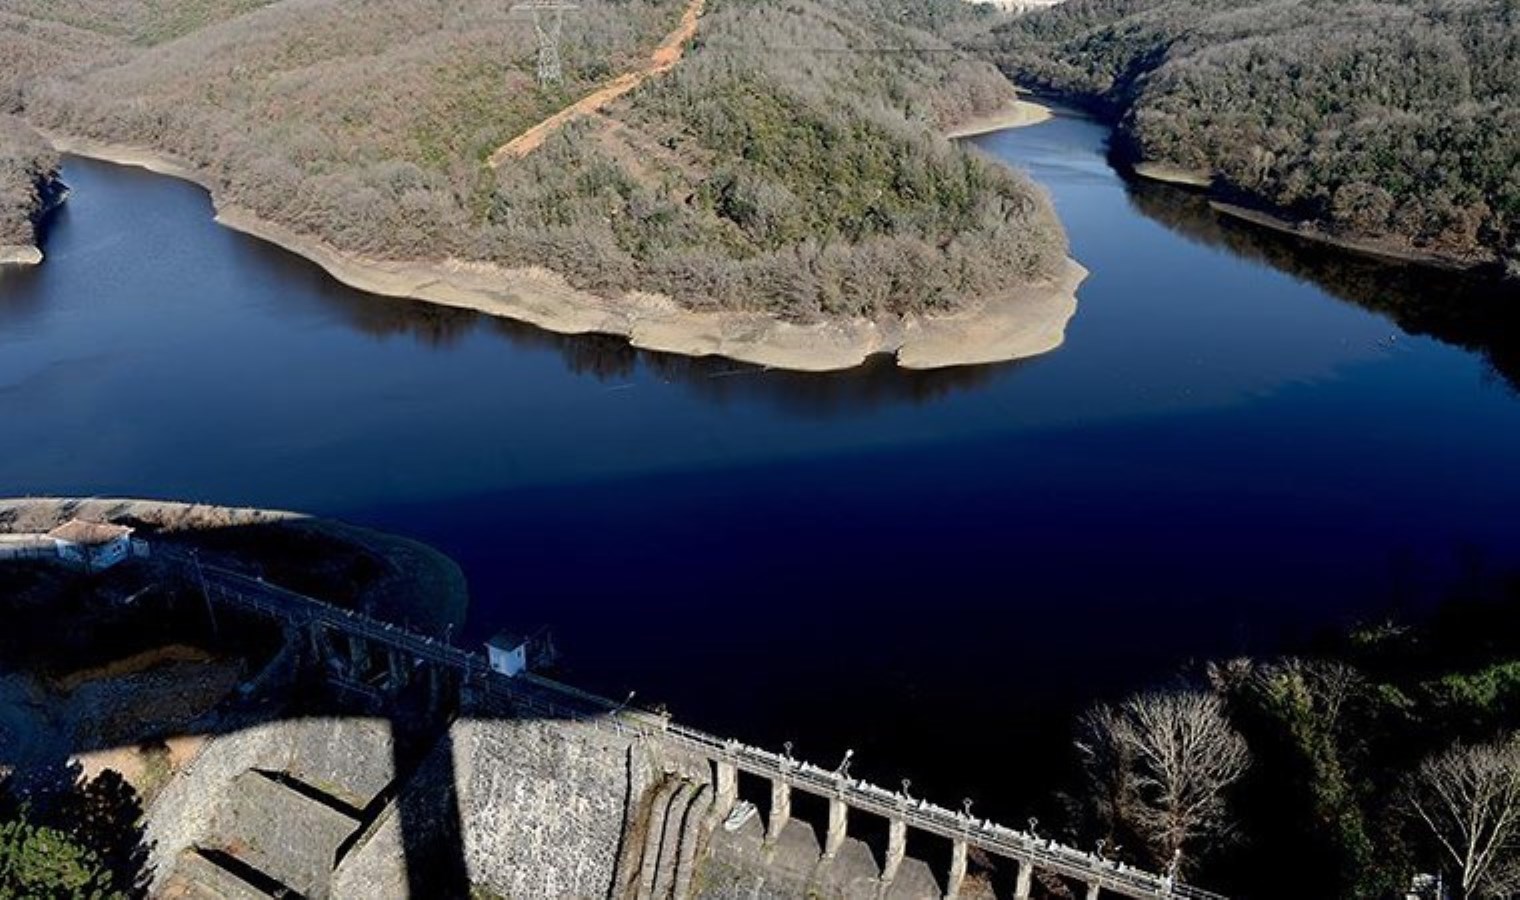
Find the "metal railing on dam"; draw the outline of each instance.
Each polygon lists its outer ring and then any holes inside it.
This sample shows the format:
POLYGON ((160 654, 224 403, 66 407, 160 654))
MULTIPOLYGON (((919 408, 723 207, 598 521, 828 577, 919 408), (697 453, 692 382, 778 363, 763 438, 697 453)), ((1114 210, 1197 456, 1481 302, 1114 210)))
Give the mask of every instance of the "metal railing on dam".
POLYGON ((576 721, 626 737, 656 741, 787 787, 800 789, 921 832, 947 839, 963 850, 966 845, 1029 867, 1088 884, 1090 898, 1102 890, 1132 898, 1185 898, 1189 900, 1226 900, 1223 896, 1022 831, 1009 828, 849 777, 844 771, 826 769, 780 754, 714 736, 528 672, 509 678, 490 669, 485 656, 428 636, 317 600, 237 572, 203 565, 189 556, 165 554, 190 566, 208 601, 268 616, 295 627, 319 627, 407 654, 418 662, 453 670, 470 688, 506 705, 517 714, 576 721))

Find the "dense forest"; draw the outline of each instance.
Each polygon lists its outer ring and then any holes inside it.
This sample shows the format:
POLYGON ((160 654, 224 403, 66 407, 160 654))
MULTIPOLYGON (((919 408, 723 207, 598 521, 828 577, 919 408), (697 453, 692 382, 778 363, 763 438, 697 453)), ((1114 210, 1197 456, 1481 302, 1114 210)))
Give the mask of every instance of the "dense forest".
POLYGON ((42 216, 58 197, 61 190, 57 183, 58 158, 43 141, 21 122, 11 117, 0 115, 0 246, 27 247, 35 242, 35 230, 42 216))
POLYGON ((992 54, 1014 79, 1094 104, 1118 121, 1122 148, 1131 158, 1213 174, 1217 191, 1231 200, 1267 210, 1326 235, 1464 263, 1501 263, 1520 277, 1520 8, 1511 0, 1382 0, 1378 2, 1317 2, 1306 0, 1071 0, 1061 6, 1012 20, 993 30, 992 54))
POLYGON ((1412 885, 1423 884, 1416 896, 1434 897, 1437 877, 1452 897, 1513 897, 1520 885, 1520 579, 1477 586, 1423 620, 1385 620, 1307 642, 1299 656, 1272 660, 1238 659, 1209 664, 1176 684, 1096 707, 1078 722, 1076 747, 1085 779, 1072 793, 1073 841, 1102 840, 1111 854, 1157 868, 1177 863, 1183 875, 1233 896, 1356 898, 1404 897, 1412 885))
POLYGON ((495 148, 647 57, 684 11, 682 0, 589 0, 565 19, 565 82, 546 91, 534 82, 536 44, 531 24, 494 0, 342 0, 328 4, 209 0, 194 3, 0 0, 0 106, 56 133, 152 148, 190 163, 211 183, 220 199, 355 254, 395 259, 458 258, 555 269, 579 286, 609 295, 636 289, 663 292, 690 306, 759 309, 791 319, 945 309, 1057 273, 1065 257, 1064 237, 1044 195, 1027 180, 943 140, 939 128, 1009 103, 1013 89, 991 65, 955 51, 942 33, 971 15, 929 0, 906 4, 875 0, 711 0, 685 62, 596 115, 577 121, 532 153, 492 170, 483 164, 495 148))

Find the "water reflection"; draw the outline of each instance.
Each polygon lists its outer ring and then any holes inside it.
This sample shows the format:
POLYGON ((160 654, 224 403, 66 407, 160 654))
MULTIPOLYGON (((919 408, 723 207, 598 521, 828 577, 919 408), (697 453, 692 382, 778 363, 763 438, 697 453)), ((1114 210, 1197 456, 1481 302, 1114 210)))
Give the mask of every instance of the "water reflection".
POLYGON ((1520 388, 1520 304, 1515 303, 1516 285, 1480 275, 1444 270, 1338 250, 1310 240, 1255 226, 1216 212, 1200 192, 1132 178, 1125 181, 1131 208, 1193 241, 1257 261, 1316 286, 1335 297, 1390 317, 1406 333, 1428 336, 1480 353, 1489 365, 1511 388, 1520 388))
MULTIPOLYGON (((20 329, 41 320, 46 311, 46 294, 39 286, 44 274, 44 267, 0 265, 0 329, 20 329)), ((41 246, 47 247, 49 234, 68 217, 68 210, 66 205, 49 214, 39 230, 39 241, 41 246)))
POLYGON ((41 275, 39 268, 0 265, 0 329, 19 329, 41 319, 46 311, 46 301, 44 293, 33 288, 41 275))
POLYGON ((247 255, 265 279, 271 269, 280 271, 277 281, 300 289, 280 292, 296 314, 310 314, 311 300, 359 332, 379 339, 406 336, 433 350, 450 350, 472 333, 489 333, 518 349, 547 350, 559 354, 570 372, 611 386, 626 382, 642 372, 687 387, 706 400, 721 402, 740 400, 764 402, 788 413, 829 418, 844 412, 860 413, 886 406, 934 402, 956 393, 983 387, 1014 372, 1029 361, 918 372, 900 369, 890 355, 881 355, 850 371, 824 373, 789 372, 715 357, 699 358, 643 350, 614 335, 564 335, 512 320, 451 307, 365 293, 337 283, 318 266, 271 245, 245 237, 247 255))

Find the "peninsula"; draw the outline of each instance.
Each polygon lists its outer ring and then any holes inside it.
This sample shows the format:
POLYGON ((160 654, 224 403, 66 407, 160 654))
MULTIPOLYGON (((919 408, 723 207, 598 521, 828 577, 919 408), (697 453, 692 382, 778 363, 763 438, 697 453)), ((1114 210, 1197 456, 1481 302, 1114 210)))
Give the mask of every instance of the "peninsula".
POLYGON ((42 262, 43 255, 38 246, 37 228, 47 213, 63 200, 66 192, 58 180, 58 156, 20 122, 10 117, 0 116, 0 265, 35 265, 42 262))
POLYGON ((288 2, 211 2, 167 20, 161 4, 139 3, 108 24, 63 4, 42 12, 0 0, 0 81, 24 119, 62 150, 190 177, 213 193, 220 221, 312 259, 353 287, 512 317, 560 332, 621 334, 639 347, 803 370, 846 369, 882 352, 918 369, 997 361, 1042 353, 1060 345, 1084 271, 1068 258, 1064 235, 1044 193, 1025 178, 951 143, 944 132, 1015 107, 1017 92, 992 66, 953 49, 935 16, 888 15, 882 0, 853 0, 833 5, 655 0, 586 3, 567 23, 561 83, 536 84, 533 27, 483 0, 461 3, 444 15, 413 0, 311 7, 288 2))

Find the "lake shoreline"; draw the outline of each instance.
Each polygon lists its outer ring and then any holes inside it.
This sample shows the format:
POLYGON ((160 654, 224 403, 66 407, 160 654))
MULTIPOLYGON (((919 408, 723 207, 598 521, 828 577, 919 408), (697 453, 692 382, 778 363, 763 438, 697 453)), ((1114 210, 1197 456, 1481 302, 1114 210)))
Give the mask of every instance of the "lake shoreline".
POLYGON ((2 245, 0 249, 0 266, 33 267, 42 264, 44 257, 42 251, 36 245, 2 245))
POLYGON ((1169 185, 1202 189, 1209 189, 1213 183, 1213 177, 1211 173, 1183 168, 1164 163, 1152 162, 1136 162, 1131 168, 1135 175, 1140 178, 1169 185))
POLYGON ((664 295, 633 291, 613 300, 574 288, 561 275, 544 268, 509 269, 492 264, 454 259, 437 262, 382 260, 352 254, 218 199, 215 187, 194 168, 170 156, 140 147, 100 142, 37 129, 60 152, 119 165, 133 166, 194 183, 211 193, 218 223, 306 258, 349 287, 378 295, 425 301, 520 321, 560 334, 607 334, 623 337, 636 348, 695 357, 718 356, 765 367, 804 372, 852 370, 878 354, 893 354, 901 368, 923 370, 1014 361, 1050 352, 1063 344, 1066 326, 1077 310, 1076 291, 1088 272, 1071 258, 1058 279, 1020 287, 951 315, 847 319, 807 323, 788 322, 760 312, 694 312, 664 295))
POLYGON ((1470 271, 1482 268, 1486 263, 1382 243, 1371 239, 1337 236, 1313 227, 1305 228, 1289 220, 1271 213, 1221 201, 1211 200, 1208 205, 1219 215, 1269 230, 1354 253, 1397 262, 1409 263, 1450 271, 1470 271))
POLYGON ((1056 115, 1051 107, 1020 97, 1003 109, 990 114, 974 117, 946 131, 945 137, 955 140, 984 135, 1006 130, 1031 126, 1048 121, 1056 115))

